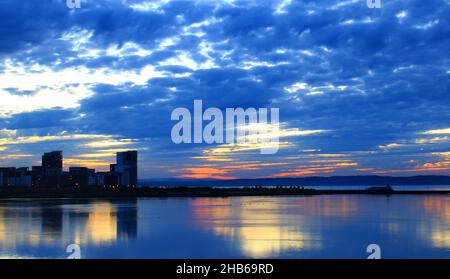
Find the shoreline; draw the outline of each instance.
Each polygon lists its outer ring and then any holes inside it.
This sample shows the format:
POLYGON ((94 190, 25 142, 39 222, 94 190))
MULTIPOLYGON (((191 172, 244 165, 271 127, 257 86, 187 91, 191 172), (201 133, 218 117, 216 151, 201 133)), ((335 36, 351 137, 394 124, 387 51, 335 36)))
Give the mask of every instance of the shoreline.
POLYGON ((199 188, 179 187, 172 188, 150 187, 142 187, 138 188, 117 188, 113 189, 97 188, 63 189, 65 188, 46 189, 26 188, 6 188, 0 189, 0 200, 24 198, 37 198, 35 199, 46 198, 119 198, 174 197, 226 197, 249 196, 303 196, 326 195, 424 195, 445 195, 450 194, 450 190, 405 190, 401 191, 395 190, 390 191, 384 190, 322 190, 306 188, 293 187, 271 188, 256 187, 250 188, 221 188, 203 187, 199 188))

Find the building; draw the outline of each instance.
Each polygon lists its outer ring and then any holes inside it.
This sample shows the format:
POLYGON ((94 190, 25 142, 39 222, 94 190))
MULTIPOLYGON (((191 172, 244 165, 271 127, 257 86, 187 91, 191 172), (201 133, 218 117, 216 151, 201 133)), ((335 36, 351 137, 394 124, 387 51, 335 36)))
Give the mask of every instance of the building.
POLYGON ((112 188, 118 187, 119 186, 120 176, 119 174, 111 172, 99 172, 96 174, 97 180, 97 186, 112 188))
POLYGON ((32 166, 31 174, 32 176, 32 186, 35 187, 39 187, 41 182, 41 179, 43 175, 43 170, 42 166, 32 166))
POLYGON ((110 172, 116 172, 116 170, 117 164, 110 164, 110 172))
POLYGON ((31 187, 32 185, 32 175, 31 171, 29 171, 28 167, 24 167, 16 169, 16 178, 15 185, 18 186, 22 186, 31 187))
POLYGON ((21 168, 7 167, 9 168, 0 168, 0 186, 5 186, 9 187, 16 186, 28 186, 28 187, 32 186, 32 175, 28 168, 27 167, 21 168))
POLYGON ((48 153, 44 153, 42 157, 42 165, 41 174, 39 178, 39 188, 59 188, 67 186, 69 183, 69 178, 67 174, 63 175, 63 156, 62 151, 53 151, 48 153))
POLYGON ((10 184, 15 177, 16 168, 12 167, 2 167, 4 168, 0 168, 0 185, 5 187, 6 186, 14 186, 10 184))
POLYGON ((84 167, 70 167, 69 170, 70 182, 71 186, 80 187, 94 186, 97 184, 96 179, 95 170, 84 167))
POLYGON ((137 187, 137 171, 138 173, 137 164, 138 158, 137 151, 127 151, 125 152, 117 152, 116 165, 114 168, 114 172, 119 174, 120 178, 119 185, 127 187, 137 187))
POLYGON ((63 171, 63 156, 62 151, 52 151, 54 152, 45 153, 42 157, 42 163, 43 175, 46 176, 61 176, 63 171))
POLYGON ((42 157, 42 166, 33 166, 31 171, 27 168, 4 167, 0 169, 0 186, 23 186, 41 188, 54 188, 100 186, 101 187, 136 187, 138 175, 138 151, 117 152, 116 157, 116 163, 110 165, 110 172, 102 172, 96 173, 95 169, 91 169, 84 167, 69 167, 69 171, 63 171, 63 155, 62 151, 53 151, 48 153, 44 153, 42 157))

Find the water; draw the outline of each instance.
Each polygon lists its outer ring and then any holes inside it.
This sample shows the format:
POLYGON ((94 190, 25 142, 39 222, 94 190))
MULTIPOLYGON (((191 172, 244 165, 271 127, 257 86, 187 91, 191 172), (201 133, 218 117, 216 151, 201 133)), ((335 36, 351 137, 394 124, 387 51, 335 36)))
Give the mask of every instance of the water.
POLYGON ((67 258, 66 246, 75 242, 80 245, 82 258, 367 258, 366 246, 373 243, 379 244, 382 258, 450 258, 450 195, 395 195, 390 197, 367 195, 328 195, 307 197, 257 197, 136 199, 114 200, 72 200, 68 199, 52 200, 30 200, 0 201, 0 257, 13 258, 67 258))
MULTIPOLYGON (((398 186, 400 185, 393 185, 395 186, 390 186, 396 191, 412 191, 410 190, 419 191, 450 191, 450 185, 404 185, 398 186)), ((364 190, 371 187, 372 186, 311 186, 313 187, 308 187, 306 188, 311 188, 323 190, 364 190)), ((386 186, 384 185, 378 185, 381 186, 386 186)))
MULTIPOLYGON (((412 191, 410 190, 419 191, 450 191, 450 185, 390 185, 396 191, 412 191)), ((324 185, 320 186, 307 186, 299 185, 310 189, 325 190, 365 190, 374 186, 360 185, 354 185, 350 186, 340 185, 334 185, 328 186, 324 185)), ((218 188, 247 188, 252 186, 219 186, 218 188)), ((264 186, 264 188, 277 188, 277 186, 264 186)), ((377 185, 380 186, 387 186, 385 185, 377 185)), ((288 185, 283 187, 289 187, 288 185)))

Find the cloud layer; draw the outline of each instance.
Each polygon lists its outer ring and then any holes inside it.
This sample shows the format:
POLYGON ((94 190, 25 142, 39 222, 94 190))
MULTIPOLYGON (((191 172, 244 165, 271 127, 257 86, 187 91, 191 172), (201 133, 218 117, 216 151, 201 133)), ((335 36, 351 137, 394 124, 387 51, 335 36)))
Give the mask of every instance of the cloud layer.
POLYGON ((0 153, 2 165, 29 165, 38 163, 40 152, 63 148, 68 163, 105 168, 117 149, 135 148, 140 150, 140 178, 176 177, 193 178, 276 177, 307 175, 448 173, 450 166, 449 157, 444 155, 450 148, 450 50, 450 3, 445 0, 384 1, 381 9, 368 9, 365 0, 233 1, 196 1, 82 0, 82 9, 67 9, 66 1, 2 0, 0 4, 0 153), (170 119, 171 110, 178 107, 193 108, 194 99, 202 99, 205 107, 232 108, 279 107, 283 131, 294 135, 280 139, 280 151, 274 155, 262 155, 256 149, 203 144, 174 145, 169 137, 173 123, 170 119), (327 131, 312 134, 300 131, 327 131))

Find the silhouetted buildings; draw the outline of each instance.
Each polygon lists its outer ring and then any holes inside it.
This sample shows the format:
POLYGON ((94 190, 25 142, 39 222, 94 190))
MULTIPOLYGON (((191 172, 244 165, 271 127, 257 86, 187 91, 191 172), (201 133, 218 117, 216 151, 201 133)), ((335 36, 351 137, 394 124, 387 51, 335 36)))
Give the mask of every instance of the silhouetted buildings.
POLYGON ((43 167, 41 166, 32 166, 31 174, 32 178, 32 185, 33 187, 37 187, 40 185, 42 176, 43 176, 43 167))
POLYGON ((111 187, 116 187, 120 186, 120 178, 119 174, 109 171, 111 172, 101 172, 97 173, 96 178, 97 176, 97 184, 98 186, 111 187))
POLYGON ((63 188, 68 187, 75 188, 100 186, 101 187, 109 187, 113 188, 120 187, 137 187, 137 151, 129 151, 117 153, 117 160, 116 164, 110 164, 110 172, 100 172, 96 173, 95 169, 91 169, 84 167, 69 167, 69 172, 63 171, 63 155, 62 151, 55 151, 46 153, 42 157, 42 166, 33 166, 31 171, 27 168, 21 168, 7 167, 0 168, 0 186, 12 187, 15 186, 23 186, 39 188, 63 188))
POLYGON ((17 186, 32 186, 32 174, 27 167, 18 168, 12 167, 8 167, 6 168, 0 168, 0 186, 10 186, 8 187, 17 186))
POLYGON ((115 167, 115 172, 119 174, 120 178, 120 186, 135 187, 137 184, 137 151, 128 151, 124 152, 117 152, 117 163, 115 167))
POLYGON ((45 153, 42 157, 42 168, 44 175, 49 176, 61 176, 63 171, 63 158, 62 151, 52 151, 54 152, 45 153))
POLYGON ((101 186, 110 187, 137 187, 137 151, 127 151, 125 152, 118 152, 116 156, 116 164, 110 164, 110 172, 101 172, 97 173, 97 185, 101 186))
POLYGON ((77 186, 75 187, 86 186, 97 186, 95 170, 84 167, 70 167, 69 170, 69 174, 72 185, 77 186))

